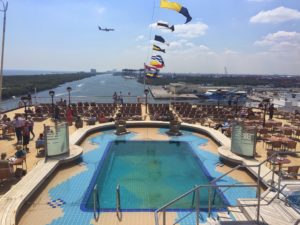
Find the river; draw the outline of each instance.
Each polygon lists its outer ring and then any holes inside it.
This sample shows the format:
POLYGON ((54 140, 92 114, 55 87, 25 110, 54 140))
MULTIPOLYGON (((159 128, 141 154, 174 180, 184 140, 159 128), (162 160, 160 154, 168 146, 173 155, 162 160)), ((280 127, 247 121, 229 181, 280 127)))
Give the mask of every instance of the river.
MULTIPOLYGON (((70 93, 71 97, 71 102, 93 102, 110 103, 113 101, 112 97, 115 90, 119 95, 121 91, 124 98, 124 102, 132 103, 136 103, 138 96, 144 96, 144 85, 139 83, 134 79, 126 79, 120 76, 114 76, 111 74, 103 74, 63 84, 58 87, 53 89, 55 92, 54 102, 58 101, 62 98, 68 101, 68 93, 66 88, 71 86, 72 90, 70 93)), ((43 103, 47 102, 50 103, 51 99, 49 95, 49 90, 45 91, 39 92, 36 95, 32 92, 32 98, 33 104, 43 103)), ((3 112, 17 107, 20 100, 20 98, 16 98, 3 101, 0 106, 3 112)), ((154 102, 152 97, 149 93, 149 103, 154 102)), ((160 101, 154 101, 159 103, 160 101)))

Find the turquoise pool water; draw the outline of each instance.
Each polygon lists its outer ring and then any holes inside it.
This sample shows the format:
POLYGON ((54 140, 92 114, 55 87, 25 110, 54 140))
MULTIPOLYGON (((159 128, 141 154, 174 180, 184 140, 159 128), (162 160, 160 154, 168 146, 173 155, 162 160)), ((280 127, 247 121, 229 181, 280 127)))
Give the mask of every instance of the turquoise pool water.
MULTIPOLYGON (((154 210, 169 202, 185 192, 189 191, 192 187, 196 185, 209 183, 209 175, 205 174, 205 170, 199 158, 193 151, 191 147, 187 142, 169 141, 113 141, 108 145, 102 161, 100 162, 87 192, 87 201, 84 208, 89 211, 93 210, 93 188, 97 183, 100 209, 105 211, 115 210, 116 206, 116 188, 119 183, 120 186, 120 200, 122 210, 154 210)), ((177 203, 169 210, 184 209, 190 209, 193 196, 193 194, 177 203)), ((200 193, 200 206, 206 208, 208 204, 208 191, 203 189, 200 193)), ((218 195, 215 200, 216 205, 221 206, 222 202, 218 195)))

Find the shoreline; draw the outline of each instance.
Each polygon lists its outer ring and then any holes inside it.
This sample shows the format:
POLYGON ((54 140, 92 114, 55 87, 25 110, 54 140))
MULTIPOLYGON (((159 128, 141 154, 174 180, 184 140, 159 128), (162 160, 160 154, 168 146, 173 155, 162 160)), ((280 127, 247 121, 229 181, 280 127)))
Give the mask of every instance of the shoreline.
POLYGON ((36 88, 36 92, 40 92, 53 89, 68 82, 71 82, 88 78, 97 75, 101 73, 78 72, 80 73, 55 74, 28 75, 15 75, 3 76, 3 86, 2 101, 6 101, 14 98, 18 98, 23 95, 27 95, 29 93, 33 94, 36 88))

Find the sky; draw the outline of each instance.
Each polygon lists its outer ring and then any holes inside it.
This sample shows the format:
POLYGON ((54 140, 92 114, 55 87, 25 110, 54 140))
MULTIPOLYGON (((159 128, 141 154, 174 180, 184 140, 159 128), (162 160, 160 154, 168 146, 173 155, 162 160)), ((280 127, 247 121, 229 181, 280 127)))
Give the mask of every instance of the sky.
MULTIPOLYGON (((224 73, 225 66, 229 74, 279 74, 300 75, 300 0, 177 0, 180 4, 187 8, 193 19, 190 23, 184 25, 185 17, 173 10, 163 9, 159 7, 160 0, 26 0, 9 0, 7 15, 4 69, 11 69, 73 71, 88 71, 91 67, 101 71, 126 68, 142 68, 144 63, 149 63, 150 56, 160 53, 151 51, 154 35, 162 35, 170 45, 158 44, 167 52, 159 54, 164 58, 165 67, 161 72, 209 73, 224 73), (175 26, 174 32, 157 28, 154 24, 158 21, 163 21, 175 26), (115 28, 115 32, 102 32, 98 30, 98 25, 102 27, 115 28)), ((3 18, 1 12, 0 16, 1 30, 3 18)))

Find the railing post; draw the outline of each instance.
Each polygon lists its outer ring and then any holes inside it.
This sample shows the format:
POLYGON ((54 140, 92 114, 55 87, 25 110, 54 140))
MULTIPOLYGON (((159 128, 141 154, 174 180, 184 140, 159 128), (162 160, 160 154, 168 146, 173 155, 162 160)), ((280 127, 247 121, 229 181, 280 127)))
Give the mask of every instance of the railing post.
POLYGON ((277 157, 277 153, 274 154, 276 155, 272 155, 270 159, 273 167, 272 168, 272 179, 271 184, 273 188, 274 182, 275 170, 276 166, 275 162, 273 161, 276 161, 272 159, 275 159, 277 157))
POLYGON ((257 224, 261 223, 260 222, 260 210, 261 196, 260 185, 261 169, 261 165, 259 165, 258 168, 258 173, 257 188, 257 196, 258 200, 257 209, 257 224))
POLYGON ((199 225, 199 215, 200 211, 199 213, 200 209, 200 205, 199 207, 200 203, 200 192, 199 194, 200 190, 200 187, 199 187, 196 192, 196 224, 199 225))
POLYGON ((97 208, 99 203, 98 202, 98 188, 96 184, 94 187, 93 193, 93 197, 94 203, 93 201, 94 211, 94 218, 97 222, 98 221, 98 217, 99 219, 98 215, 96 215, 98 210, 97 208))
POLYGON ((208 216, 210 219, 211 215, 211 187, 209 187, 208 192, 208 216))
POLYGON ((163 214, 163 225, 166 225, 166 211, 164 209, 163 214))
POLYGON ((281 179, 282 173, 281 168, 278 173, 278 186, 277 197, 279 200, 280 187, 281 183, 281 179))
POLYGON ((120 213, 120 185, 118 184, 116 188, 116 213, 117 217, 119 220, 120 222, 122 218, 122 217, 120 213))

